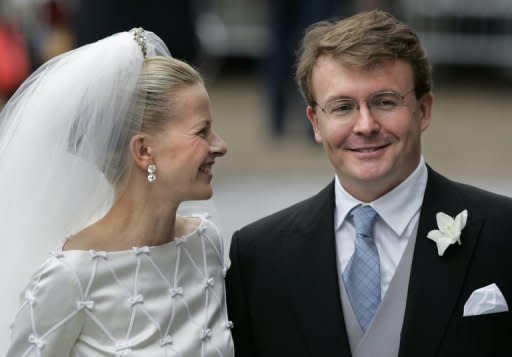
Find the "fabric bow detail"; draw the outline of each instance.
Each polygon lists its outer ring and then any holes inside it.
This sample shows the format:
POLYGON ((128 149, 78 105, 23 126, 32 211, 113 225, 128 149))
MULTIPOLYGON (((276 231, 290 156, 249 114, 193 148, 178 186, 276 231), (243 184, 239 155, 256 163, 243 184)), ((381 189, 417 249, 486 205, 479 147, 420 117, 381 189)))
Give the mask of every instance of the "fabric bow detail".
POLYGON ((26 291, 24 296, 27 302, 30 302, 28 303, 33 304, 35 302, 35 298, 31 291, 26 291))
POLYGON ((160 346, 163 347, 170 345, 174 344, 173 343, 171 336, 167 335, 166 336, 160 339, 160 346))
POLYGON ((175 287, 177 288, 173 288, 169 289, 169 293, 170 292, 172 297, 174 297, 178 295, 181 296, 183 296, 183 288, 181 287, 175 287))
POLYGON ((92 310, 94 306, 94 301, 89 300, 86 300, 82 301, 77 301, 77 308, 80 310, 86 308, 89 310, 92 310))
POLYGON ((201 339, 202 341, 206 341, 206 340, 210 339, 212 334, 211 329, 207 328, 201 331, 201 339))
POLYGON ((178 237, 175 241, 177 246, 178 245, 182 245, 186 243, 187 243, 187 237, 181 237, 179 239, 178 237))
POLYGON ((100 251, 90 250, 89 252, 91 257, 93 260, 98 258, 107 259, 107 252, 105 251, 100 251))
POLYGON ((150 251, 149 247, 148 246, 144 246, 142 247, 133 247, 132 249, 135 255, 138 256, 141 254, 145 254, 149 255, 150 251))
POLYGON ((132 296, 130 299, 130 305, 133 306, 137 304, 141 304, 144 303, 143 295, 139 294, 135 296, 132 296))
POLYGON ((214 278, 210 277, 211 278, 206 279, 204 283, 206 289, 210 288, 214 286, 214 278))
POLYGON ((44 347, 45 343, 43 340, 31 334, 28 339, 30 344, 32 344, 36 346, 36 348, 40 350, 44 347))

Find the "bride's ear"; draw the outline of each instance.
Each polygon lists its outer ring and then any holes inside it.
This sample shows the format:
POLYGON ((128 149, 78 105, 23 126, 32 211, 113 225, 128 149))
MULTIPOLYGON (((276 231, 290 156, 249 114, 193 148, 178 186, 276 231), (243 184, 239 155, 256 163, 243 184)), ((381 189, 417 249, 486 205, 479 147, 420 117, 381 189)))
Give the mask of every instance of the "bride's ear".
POLYGON ((152 157, 151 148, 148 144, 148 137, 143 134, 135 134, 131 139, 129 145, 129 151, 132 159, 136 165, 140 168, 145 171, 150 163, 152 163, 153 159, 152 157))

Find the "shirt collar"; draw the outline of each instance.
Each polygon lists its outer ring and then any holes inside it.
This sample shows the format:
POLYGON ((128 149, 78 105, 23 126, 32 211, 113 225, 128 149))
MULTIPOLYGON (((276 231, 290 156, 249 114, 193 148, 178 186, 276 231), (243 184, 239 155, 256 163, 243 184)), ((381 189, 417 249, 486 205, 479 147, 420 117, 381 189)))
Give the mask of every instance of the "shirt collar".
POLYGON ((362 204, 370 205, 379 215, 384 222, 400 237, 407 226, 422 204, 427 181, 428 173, 423 157, 422 156, 416 169, 402 182, 396 187, 376 200, 369 203, 364 203, 358 200, 351 195, 344 189, 338 176, 335 177, 335 227, 336 231, 340 229, 350 211, 356 206, 362 204))

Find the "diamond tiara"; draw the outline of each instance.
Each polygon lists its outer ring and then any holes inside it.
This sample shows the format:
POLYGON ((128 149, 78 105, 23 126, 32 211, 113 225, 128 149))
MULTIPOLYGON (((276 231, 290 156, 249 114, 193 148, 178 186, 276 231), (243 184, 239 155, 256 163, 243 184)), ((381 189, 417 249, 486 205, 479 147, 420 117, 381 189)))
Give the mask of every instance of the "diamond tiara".
POLYGON ((145 58, 147 55, 147 45, 145 33, 144 28, 140 27, 133 30, 132 29, 133 35, 135 40, 139 46, 145 58))

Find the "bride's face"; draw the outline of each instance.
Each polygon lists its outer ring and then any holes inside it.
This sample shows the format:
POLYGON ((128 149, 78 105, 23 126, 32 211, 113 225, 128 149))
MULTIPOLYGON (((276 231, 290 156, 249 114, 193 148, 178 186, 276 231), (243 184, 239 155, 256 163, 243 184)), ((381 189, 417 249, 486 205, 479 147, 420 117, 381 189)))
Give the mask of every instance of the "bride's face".
POLYGON ((152 155, 157 168, 156 174, 157 178, 156 184, 160 185, 179 202, 187 200, 208 199, 212 194, 211 182, 213 175, 212 167, 216 158, 221 157, 227 153, 227 145, 214 131, 212 127, 211 106, 207 92, 203 84, 196 84, 180 89, 177 93, 172 104, 173 110, 173 116, 163 130, 156 134, 152 149, 152 155))

